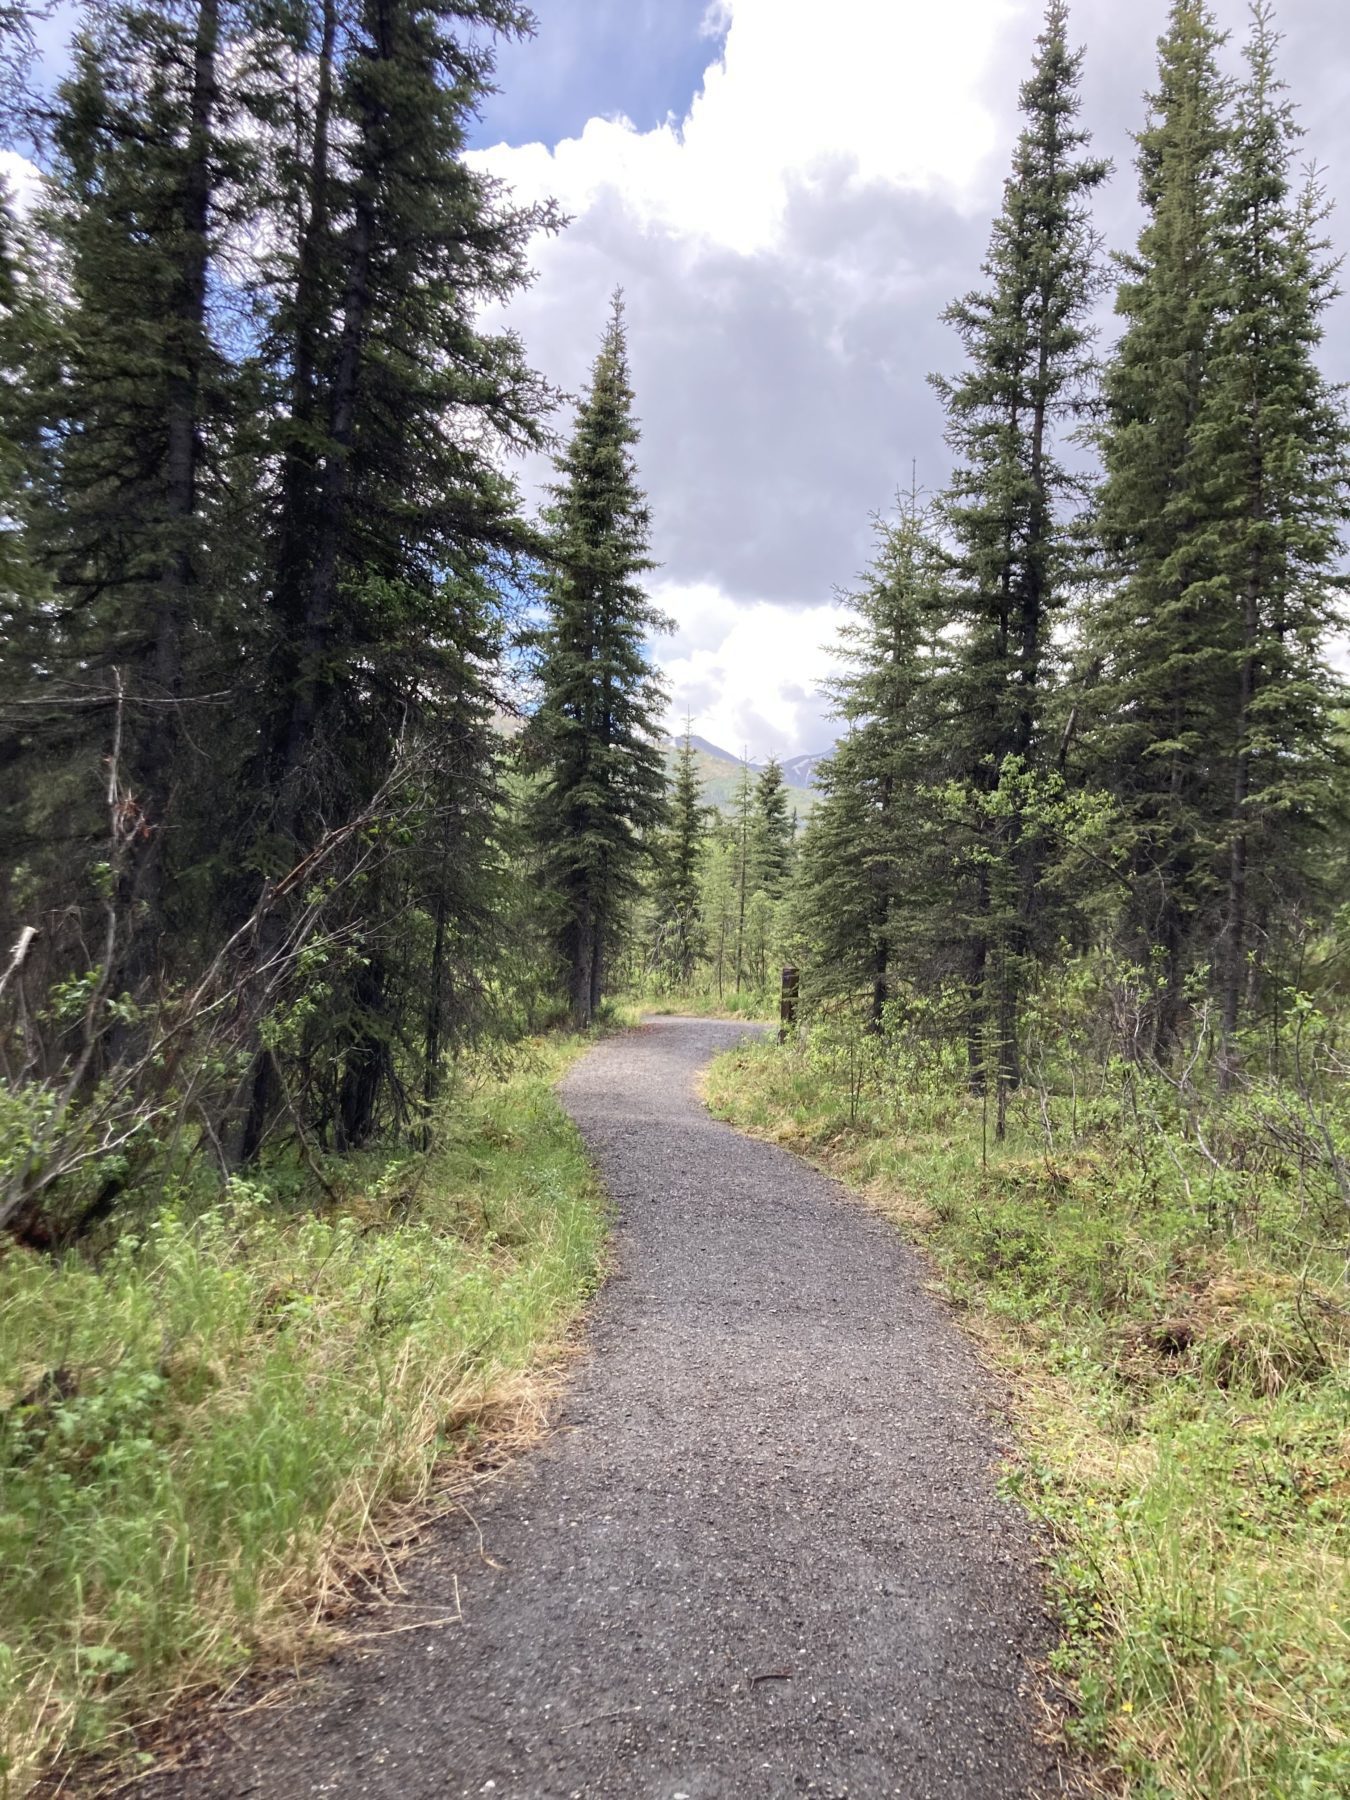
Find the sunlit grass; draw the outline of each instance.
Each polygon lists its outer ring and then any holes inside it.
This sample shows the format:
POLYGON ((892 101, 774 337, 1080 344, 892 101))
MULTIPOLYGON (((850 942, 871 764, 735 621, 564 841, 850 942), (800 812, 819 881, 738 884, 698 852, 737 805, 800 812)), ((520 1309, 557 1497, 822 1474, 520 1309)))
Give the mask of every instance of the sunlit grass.
POLYGON ((626 1005, 638 1014, 645 1014, 763 1022, 777 1016, 777 998, 755 988, 737 989, 727 988, 719 995, 715 989, 676 990, 654 985, 636 990, 627 997, 626 1005))
POLYGON ((1219 1198, 1183 1181, 1184 1150, 1099 1105, 1075 1138, 1068 1101, 1049 1096, 1051 1150, 1039 1093, 1016 1098, 1005 1143, 992 1142, 983 1106, 963 1093, 955 1067, 886 1066, 860 1084, 821 1044, 772 1045, 742 1045, 715 1063, 706 1088, 715 1111, 819 1161, 853 1185, 928 1249, 944 1290, 980 1342, 1011 1378, 1022 1449, 1007 1483, 1052 1530, 1054 1587, 1066 1631, 1053 1668, 1074 1698, 1068 1730, 1092 1755, 1114 1792, 1184 1800, 1317 1800, 1350 1791, 1350 1297, 1334 1222, 1273 1162, 1232 1181, 1219 1198))
POLYGON ((528 1048, 507 1075, 468 1077, 447 1101, 433 1153, 335 1168, 342 1196, 318 1209, 239 1180, 209 1210, 167 1207, 115 1242, 98 1263, 71 1256, 58 1264, 14 1250, 0 1257, 0 1794, 19 1793, 56 1751, 118 1748, 129 1728, 191 1689, 219 1684, 259 1653, 296 1646, 354 1569, 378 1562, 384 1528, 400 1507, 426 1499, 446 1454, 499 1420, 599 1279, 606 1213, 577 1138, 550 1087, 571 1051, 557 1044, 528 1048))

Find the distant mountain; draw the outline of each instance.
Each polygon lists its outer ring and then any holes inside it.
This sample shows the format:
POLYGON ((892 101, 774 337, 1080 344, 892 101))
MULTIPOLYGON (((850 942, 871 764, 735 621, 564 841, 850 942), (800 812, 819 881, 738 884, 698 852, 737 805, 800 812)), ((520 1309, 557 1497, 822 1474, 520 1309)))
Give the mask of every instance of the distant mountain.
POLYGON ((826 760, 834 752, 831 750, 813 753, 804 753, 783 762, 782 766, 785 778, 791 785, 806 788, 814 787, 816 770, 819 764, 826 760))
MULTIPOLYGON (((730 811, 734 805, 744 760, 696 734, 691 734, 691 740, 701 787, 706 801, 723 811, 730 811)), ((811 783, 815 765, 828 753, 798 755, 782 764, 789 805, 803 821, 808 815, 819 797, 811 783)), ((678 738, 666 746, 667 762, 673 767, 679 744, 678 738)), ((765 766, 761 760, 752 758, 747 761, 752 773, 765 766)))
MULTIPOLYGON (((720 762, 727 762, 739 765, 742 759, 724 750, 697 734, 690 733, 690 740, 693 750, 720 762)), ((677 748, 681 738, 675 738, 670 741, 670 748, 677 748)), ((749 766, 756 766, 752 758, 749 766)))
MULTIPOLYGON (((697 734, 691 734, 701 788, 707 803, 729 812, 734 807, 743 760, 697 734)), ((831 752, 802 753, 781 763, 789 806, 803 823, 820 797, 813 783, 816 768, 831 752)), ((514 738, 522 732, 526 723, 524 715, 499 708, 494 712, 493 725, 503 737, 514 738)), ((666 763, 673 770, 680 739, 672 739, 665 746, 666 763)), ((753 776, 763 768, 767 759, 749 758, 747 762, 753 776)))

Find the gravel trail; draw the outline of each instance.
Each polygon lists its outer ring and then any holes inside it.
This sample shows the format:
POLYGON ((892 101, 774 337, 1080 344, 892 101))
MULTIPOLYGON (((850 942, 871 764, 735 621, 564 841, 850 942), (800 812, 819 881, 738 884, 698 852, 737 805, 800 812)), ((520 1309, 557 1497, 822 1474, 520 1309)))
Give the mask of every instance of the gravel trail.
POLYGON ((398 1800, 490 1795, 496 1800, 775 1800, 775 1796, 991 1800, 1058 1792, 1051 1756, 1036 1742, 1023 1689, 1046 1636, 1030 1534, 1019 1514, 995 1495, 990 1382, 924 1286, 922 1266, 888 1227, 789 1155, 709 1119, 694 1093, 698 1069, 748 1028, 721 1022, 661 1019, 595 1047, 561 1089, 619 1210, 617 1271, 597 1305, 586 1359, 547 1444, 487 1487, 474 1503, 475 1526, 449 1525, 406 1576, 414 1609, 462 1604, 464 1624, 397 1635, 336 1657, 296 1705, 252 1713, 151 1791, 165 1795, 293 1800, 324 1794, 398 1800))

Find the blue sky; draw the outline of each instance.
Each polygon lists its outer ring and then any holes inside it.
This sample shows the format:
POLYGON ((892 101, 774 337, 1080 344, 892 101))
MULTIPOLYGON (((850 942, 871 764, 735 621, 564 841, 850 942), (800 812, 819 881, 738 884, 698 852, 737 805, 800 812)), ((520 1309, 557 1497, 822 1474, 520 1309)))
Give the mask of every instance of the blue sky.
MULTIPOLYGON (((580 132, 589 118, 623 115, 644 131, 671 115, 682 119, 725 35, 725 26, 715 25, 707 0, 533 0, 539 28, 535 39, 502 45, 498 54, 498 94, 488 102, 473 138, 476 145, 541 141, 551 144, 580 132)), ((66 46, 79 13, 73 0, 64 0, 34 26, 49 80, 64 70, 66 46)))
POLYGON ((709 63, 719 52, 725 29, 703 29, 709 12, 707 0, 533 0, 540 30, 532 42, 505 45, 498 55, 498 94, 487 105, 475 136, 476 144, 543 142, 551 144, 579 134, 589 118, 624 115, 642 132, 669 117, 684 118, 709 63))

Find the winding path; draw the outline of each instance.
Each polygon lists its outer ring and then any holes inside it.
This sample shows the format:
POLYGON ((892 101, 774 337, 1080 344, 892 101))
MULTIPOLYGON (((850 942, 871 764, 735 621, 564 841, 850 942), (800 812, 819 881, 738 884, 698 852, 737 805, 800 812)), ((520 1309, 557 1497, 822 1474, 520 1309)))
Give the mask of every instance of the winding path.
POLYGON ((482 1534, 452 1525, 407 1578, 417 1605, 463 1604, 464 1626, 392 1636, 365 1654, 342 1654, 296 1706, 255 1713, 231 1726, 231 1743, 161 1784, 156 1793, 294 1800, 322 1794, 400 1800, 492 1794, 495 1800, 777 1800, 778 1796, 990 1800, 1057 1792, 1052 1758, 1037 1744, 1023 1690, 1046 1637, 1029 1535, 1019 1515, 995 1495, 988 1381, 923 1285, 922 1267, 888 1227, 786 1153, 711 1121, 695 1096, 696 1072, 745 1027, 665 1018, 592 1049, 561 1090, 619 1207, 618 1268, 595 1311, 589 1355, 548 1444, 488 1487, 474 1509, 482 1534))

